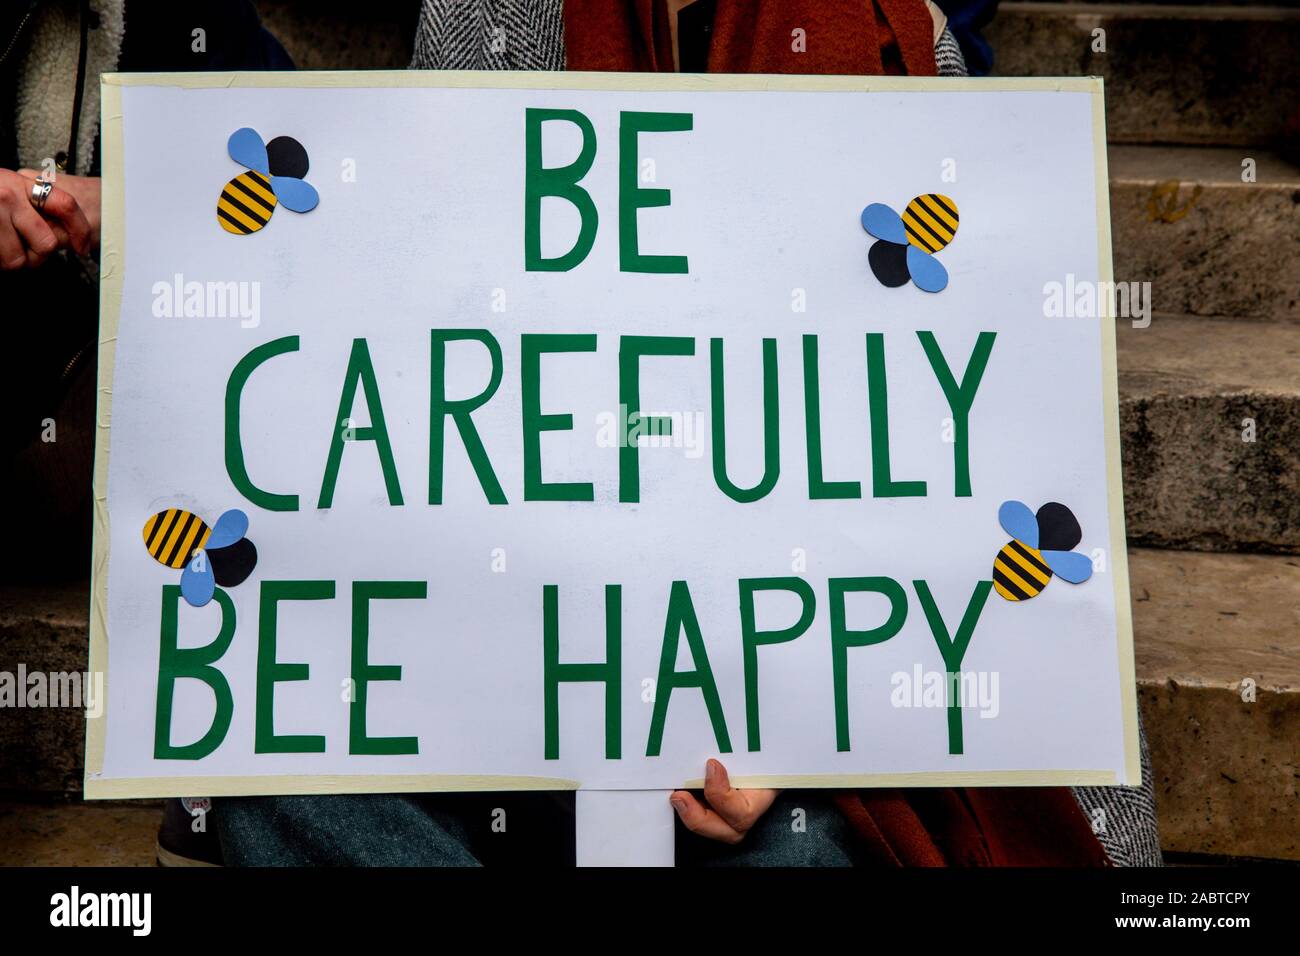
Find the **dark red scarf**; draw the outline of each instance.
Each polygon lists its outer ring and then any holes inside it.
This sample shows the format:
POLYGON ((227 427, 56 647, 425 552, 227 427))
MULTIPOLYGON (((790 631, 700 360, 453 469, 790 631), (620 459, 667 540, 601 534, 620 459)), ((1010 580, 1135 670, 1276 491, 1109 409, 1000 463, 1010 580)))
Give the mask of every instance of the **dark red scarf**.
MULTIPOLYGON (((922 0, 718 0, 708 55, 708 72, 867 75, 898 74, 936 76, 933 18, 922 0), (802 30, 804 52, 796 52, 794 30, 802 30)), ((664 0, 564 0, 564 17, 567 70, 589 71, 672 72, 674 63, 664 0)))
POLYGON ((1087 819, 1068 788, 860 789, 838 795, 835 802, 859 836, 872 862, 884 866, 1108 866, 1108 860, 1087 819))

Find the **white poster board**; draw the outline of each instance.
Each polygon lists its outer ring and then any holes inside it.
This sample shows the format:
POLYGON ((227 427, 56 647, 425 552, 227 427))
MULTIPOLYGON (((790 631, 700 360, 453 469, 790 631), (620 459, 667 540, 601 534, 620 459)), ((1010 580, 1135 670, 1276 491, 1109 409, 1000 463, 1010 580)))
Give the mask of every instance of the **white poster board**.
POLYGON ((493 789, 666 789, 698 783, 707 757, 720 756, 739 786, 1043 785, 1137 783, 1137 731, 1120 476, 1113 320, 1103 315, 1052 316, 1051 284, 1095 285, 1111 280, 1101 81, 407 73, 104 77, 104 243, 91 668, 106 671, 106 711, 88 726, 88 797, 493 789), (1008 592, 994 562, 1021 561, 1008 592))

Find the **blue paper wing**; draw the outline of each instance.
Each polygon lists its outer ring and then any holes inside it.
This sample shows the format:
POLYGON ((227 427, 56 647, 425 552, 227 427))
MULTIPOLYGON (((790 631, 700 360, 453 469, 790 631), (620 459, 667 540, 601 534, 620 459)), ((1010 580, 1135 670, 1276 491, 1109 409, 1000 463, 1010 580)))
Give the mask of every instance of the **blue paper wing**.
POLYGON ((228 141, 228 151, 231 158, 238 163, 265 175, 269 175, 269 163, 266 147, 261 137, 255 130, 245 127, 233 132, 228 141))
POLYGON ((924 291, 934 293, 942 291, 948 283, 948 272, 938 259, 913 245, 909 244, 907 248, 907 264, 914 284, 924 291))
POLYGON ((864 229, 874 237, 905 246, 908 241, 901 217, 890 207, 881 203, 873 203, 865 208, 861 215, 861 222, 864 229))
POLYGON ((214 550, 226 547, 240 540, 246 535, 248 527, 248 518, 241 510, 231 509, 222 514, 216 523, 206 544, 207 549, 214 550))
POLYGON ((1079 552, 1046 550, 1042 552, 1044 560, 1054 573, 1063 579, 1073 584, 1080 584, 1086 581, 1091 577, 1093 570, 1092 560, 1079 552))
POLYGON ((180 586, 182 595, 189 604, 195 607, 204 607, 211 599, 215 589, 215 579, 207 555, 200 552, 188 563, 182 573, 180 586))
POLYGON ((271 179, 272 189, 279 203, 294 212, 305 213, 315 208, 320 198, 315 188, 305 181, 294 177, 283 177, 273 176, 271 179))
POLYGON ((1038 523, 1034 513, 1024 503, 1009 499, 1001 505, 998 512, 999 524, 1008 534, 1032 548, 1037 548, 1039 539, 1038 523))

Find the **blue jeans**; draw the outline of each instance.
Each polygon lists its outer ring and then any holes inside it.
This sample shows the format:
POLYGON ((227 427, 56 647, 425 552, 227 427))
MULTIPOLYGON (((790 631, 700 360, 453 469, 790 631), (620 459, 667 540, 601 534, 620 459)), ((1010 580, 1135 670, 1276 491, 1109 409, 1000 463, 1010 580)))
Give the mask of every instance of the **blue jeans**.
MULTIPOLYGON (((393 795, 389 794, 223 798, 215 801, 213 817, 226 865, 516 866, 572 866, 575 861, 572 793, 503 793, 393 795)), ((740 844, 732 846, 694 836, 678 824, 676 855, 678 866, 851 866, 857 862, 851 829, 827 796, 818 791, 784 791, 740 844)))

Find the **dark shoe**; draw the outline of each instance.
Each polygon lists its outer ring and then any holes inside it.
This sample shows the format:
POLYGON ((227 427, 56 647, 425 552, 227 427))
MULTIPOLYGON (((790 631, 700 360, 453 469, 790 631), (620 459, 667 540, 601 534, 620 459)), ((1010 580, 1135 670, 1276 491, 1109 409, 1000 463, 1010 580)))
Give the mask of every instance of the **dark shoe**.
POLYGON ((222 859, 220 845, 211 819, 212 801, 208 798, 166 799, 157 841, 156 856, 158 865, 163 867, 222 866, 222 859))

